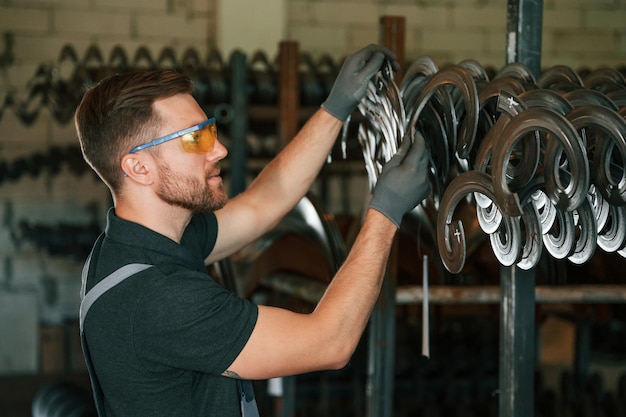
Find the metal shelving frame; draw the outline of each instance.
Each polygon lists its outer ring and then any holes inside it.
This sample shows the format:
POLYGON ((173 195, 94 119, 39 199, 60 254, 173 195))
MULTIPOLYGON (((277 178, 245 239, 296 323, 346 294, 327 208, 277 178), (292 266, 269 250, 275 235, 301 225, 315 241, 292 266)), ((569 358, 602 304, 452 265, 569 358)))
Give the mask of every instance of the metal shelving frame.
MULTIPOLYGON (((499 417, 532 417, 534 413, 534 374, 536 359, 536 345, 535 309, 537 300, 542 303, 564 302, 577 303, 597 302, 626 303, 626 286, 614 286, 598 288, 592 286, 536 287, 535 270, 526 271, 515 267, 501 267, 499 287, 483 287, 455 288, 439 286, 429 289, 431 304, 470 303, 500 303, 499 417)), ((367 417, 392 417, 394 385, 395 318, 397 305, 423 303, 423 291, 417 287, 397 287, 397 244, 391 252, 385 280, 377 303, 372 314, 368 331, 368 378, 365 390, 367 417)), ((541 49, 543 0, 508 0, 506 22, 506 63, 521 62, 538 77, 541 69, 541 49)), ((280 96, 278 116, 279 141, 283 147, 297 131, 301 117, 298 102, 298 43, 289 41, 280 43, 280 96)), ((405 18, 400 16, 383 16, 380 20, 380 43, 397 53, 400 64, 404 64, 405 18)), ((296 295, 315 303, 324 290, 318 283, 309 283, 297 277, 267 277, 263 284, 276 290, 296 295)), ((295 379, 284 380, 286 390, 279 415, 291 416, 295 410, 295 379)), ((236 114, 245 118, 245 104, 239 104, 236 114)))

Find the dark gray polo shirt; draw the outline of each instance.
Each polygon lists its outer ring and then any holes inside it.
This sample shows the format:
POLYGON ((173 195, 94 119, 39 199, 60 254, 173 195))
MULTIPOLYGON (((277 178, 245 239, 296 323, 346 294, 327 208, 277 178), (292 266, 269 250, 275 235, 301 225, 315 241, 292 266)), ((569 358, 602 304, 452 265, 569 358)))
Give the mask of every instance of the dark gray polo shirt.
POLYGON ((95 265, 87 281, 87 290, 121 266, 132 263, 143 263, 155 266, 130 277, 101 296, 89 311, 84 324, 84 330, 94 367, 105 397, 107 417, 180 416, 240 416, 240 403, 235 380, 220 376, 234 360, 247 342, 256 322, 258 311, 255 305, 222 288, 208 275, 203 261, 213 248, 218 234, 215 214, 195 215, 187 228, 180 244, 141 225, 119 219, 112 208, 108 213, 105 234, 101 249, 91 260, 95 265))

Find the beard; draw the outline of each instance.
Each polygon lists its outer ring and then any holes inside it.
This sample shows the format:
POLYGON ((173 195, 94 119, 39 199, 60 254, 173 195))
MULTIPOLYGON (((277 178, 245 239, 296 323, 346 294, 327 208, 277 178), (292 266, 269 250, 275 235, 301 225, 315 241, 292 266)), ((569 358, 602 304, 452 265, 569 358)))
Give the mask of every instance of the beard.
POLYGON ((215 188, 209 187, 207 182, 202 182, 196 178, 188 177, 178 174, 174 174, 169 165, 159 165, 159 172, 160 182, 156 192, 159 197, 166 203, 189 210, 194 213, 202 213, 213 212, 224 207, 227 201, 227 197, 222 186, 215 188))

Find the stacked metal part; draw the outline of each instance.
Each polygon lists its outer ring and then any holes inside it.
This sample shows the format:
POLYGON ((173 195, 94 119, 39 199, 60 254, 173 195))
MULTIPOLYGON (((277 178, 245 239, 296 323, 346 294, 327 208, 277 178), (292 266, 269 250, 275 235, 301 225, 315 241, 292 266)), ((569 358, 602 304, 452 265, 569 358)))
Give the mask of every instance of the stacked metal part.
MULTIPOLYGON (((54 120, 62 124, 69 123, 86 87, 93 84, 110 75, 133 70, 168 68, 187 74, 193 79, 196 88, 195 96, 202 108, 210 108, 231 102, 233 93, 232 78, 233 57, 241 52, 235 51, 228 57, 223 57, 218 49, 210 49, 204 58, 199 51, 193 48, 187 48, 179 56, 173 48, 168 47, 161 49, 155 57, 146 46, 141 46, 133 54, 119 46, 113 48, 108 57, 95 45, 90 46, 81 58, 73 45, 65 45, 60 52, 57 61, 53 63, 41 63, 23 90, 11 85, 0 85, 0 118, 0 122, 5 112, 11 110, 24 125, 34 125, 44 108, 49 111, 54 120)), ((337 64, 326 54, 315 60, 308 54, 302 53, 299 58, 300 96, 301 106, 318 106, 329 93, 338 72, 337 64)), ((278 101, 279 79, 279 64, 259 50, 252 55, 247 63, 246 101, 253 105, 276 105, 278 101)))
POLYGON ((605 68, 587 73, 584 77, 565 65, 548 68, 537 80, 526 67, 518 63, 507 65, 490 79, 486 70, 471 59, 439 69, 430 57, 420 57, 411 64, 398 89, 386 66, 374 80, 359 109, 366 121, 360 125, 359 136, 371 186, 375 186, 378 170, 393 154, 400 138, 412 138, 416 131, 422 131, 431 154, 432 194, 422 205, 431 207, 431 228, 435 230, 440 258, 448 272, 459 273, 464 268, 467 252, 463 222, 455 218, 455 210, 460 203, 470 202, 475 208, 477 220, 483 232, 489 235, 492 251, 501 265, 530 269, 535 267, 544 251, 556 259, 566 259, 575 264, 582 264, 590 260, 597 248, 626 257, 626 120, 626 78, 616 70, 605 68))

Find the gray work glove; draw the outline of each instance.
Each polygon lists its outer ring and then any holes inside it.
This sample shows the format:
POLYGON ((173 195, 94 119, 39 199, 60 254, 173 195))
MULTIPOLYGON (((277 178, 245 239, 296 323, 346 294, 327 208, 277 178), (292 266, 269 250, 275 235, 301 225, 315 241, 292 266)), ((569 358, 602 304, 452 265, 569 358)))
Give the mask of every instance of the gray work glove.
POLYGON ((399 228, 405 213, 411 210, 427 197, 430 192, 430 183, 428 179, 429 160, 423 136, 417 132, 413 143, 409 136, 405 136, 396 154, 385 164, 374 188, 369 206, 385 215, 399 228))
POLYGON ((389 60, 394 70, 399 70, 399 65, 396 59, 396 55, 386 48, 375 44, 371 44, 366 47, 358 51, 347 57, 334 83, 328 98, 320 105, 328 112, 339 119, 345 121, 350 116, 366 93, 368 84, 373 75, 379 71, 385 60, 389 60))

